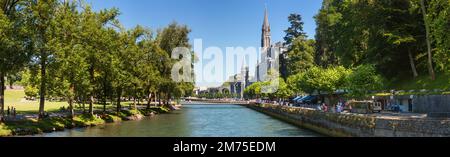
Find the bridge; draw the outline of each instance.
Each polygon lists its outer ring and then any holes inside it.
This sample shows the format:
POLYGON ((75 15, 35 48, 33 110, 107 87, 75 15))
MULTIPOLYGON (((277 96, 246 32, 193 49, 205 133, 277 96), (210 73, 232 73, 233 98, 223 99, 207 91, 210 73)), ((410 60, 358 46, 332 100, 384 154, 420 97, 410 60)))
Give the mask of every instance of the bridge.
POLYGON ((214 105, 227 104, 231 104, 242 105, 249 104, 252 102, 248 101, 242 101, 230 100, 208 99, 190 98, 186 98, 185 101, 182 102, 182 104, 201 104, 214 105))

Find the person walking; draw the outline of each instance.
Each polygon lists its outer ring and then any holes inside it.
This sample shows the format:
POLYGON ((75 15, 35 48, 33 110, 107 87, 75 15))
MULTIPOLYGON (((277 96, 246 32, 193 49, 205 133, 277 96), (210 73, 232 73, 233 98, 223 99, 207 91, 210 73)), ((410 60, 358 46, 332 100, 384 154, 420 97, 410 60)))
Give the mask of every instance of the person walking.
POLYGON ((7 112, 7 116, 11 115, 10 114, 10 106, 8 106, 7 112))
POLYGON ((14 118, 16 118, 16 109, 17 108, 13 107, 12 112, 14 118))

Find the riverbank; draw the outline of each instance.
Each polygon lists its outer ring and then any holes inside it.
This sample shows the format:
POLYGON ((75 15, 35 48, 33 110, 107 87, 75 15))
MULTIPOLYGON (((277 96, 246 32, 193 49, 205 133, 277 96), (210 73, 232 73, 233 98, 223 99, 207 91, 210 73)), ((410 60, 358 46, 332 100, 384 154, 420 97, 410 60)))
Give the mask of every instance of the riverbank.
POLYGON ((311 109, 265 104, 249 104, 245 106, 279 119, 301 127, 306 128, 324 135, 335 137, 446 137, 450 136, 450 119, 446 118, 411 117, 399 116, 386 117, 370 115, 354 114, 327 113, 311 109))
POLYGON ((129 121, 140 120, 145 117, 151 117, 160 114, 168 113, 175 109, 179 107, 174 107, 171 109, 164 107, 153 107, 151 108, 141 108, 129 110, 122 110, 119 114, 110 112, 99 114, 94 115, 82 114, 76 115, 73 119, 63 116, 51 117, 38 120, 34 118, 30 118, 18 120, 8 120, 3 123, 0 123, 0 137, 11 136, 18 136, 33 135, 45 133, 49 133, 57 131, 63 131, 66 129, 70 129, 87 127, 103 125, 107 123, 119 123, 123 121, 129 121))

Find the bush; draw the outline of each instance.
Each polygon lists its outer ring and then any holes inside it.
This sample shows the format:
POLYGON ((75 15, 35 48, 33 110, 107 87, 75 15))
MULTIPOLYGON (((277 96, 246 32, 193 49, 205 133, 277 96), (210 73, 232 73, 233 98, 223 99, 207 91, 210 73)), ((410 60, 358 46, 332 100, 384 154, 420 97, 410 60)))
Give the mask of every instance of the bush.
POLYGON ((102 119, 92 115, 88 114, 82 114, 84 115, 79 115, 74 117, 73 120, 76 126, 82 126, 80 127, 88 126, 92 126, 101 125, 105 123, 106 122, 102 119))
POLYGON ((26 86, 24 91, 26 96, 30 98, 38 97, 37 96, 39 91, 36 87, 30 86, 26 86))
POLYGON ((347 82, 347 88, 349 91, 349 96, 360 98, 365 97, 368 93, 369 91, 374 90, 378 90, 382 88, 383 86, 383 78, 378 74, 377 73, 375 67, 372 65, 361 65, 356 68, 348 77, 347 82))
POLYGON ((294 89, 305 91, 303 92, 312 93, 317 90, 319 92, 327 92, 331 93, 339 89, 344 88, 346 81, 345 81, 347 77, 352 71, 341 66, 336 67, 331 67, 326 69, 318 67, 314 67, 309 69, 303 74, 299 74, 294 78, 290 79, 297 81, 296 88, 294 89))
POLYGON ((122 118, 118 116, 114 115, 106 114, 108 115, 103 116, 104 121, 108 123, 110 123, 121 122, 122 120, 122 118))
POLYGON ((0 137, 9 136, 13 135, 12 134, 12 131, 5 126, 4 124, 0 124, 0 137))

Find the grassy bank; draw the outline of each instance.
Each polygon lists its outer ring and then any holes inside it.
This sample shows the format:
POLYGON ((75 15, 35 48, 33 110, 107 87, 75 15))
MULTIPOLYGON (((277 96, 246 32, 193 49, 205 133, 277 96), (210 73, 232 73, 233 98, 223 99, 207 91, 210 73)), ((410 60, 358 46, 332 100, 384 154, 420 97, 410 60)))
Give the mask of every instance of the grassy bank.
POLYGON ((96 116, 85 114, 75 116, 73 119, 62 117, 55 117, 47 118, 40 120, 34 119, 30 119, 14 121, 7 121, 3 123, 0 123, 0 137, 5 136, 11 136, 32 135, 57 131, 62 131, 68 129, 86 127, 102 125, 108 123, 113 123, 120 122, 126 120, 134 120, 130 117, 151 116, 157 114, 162 114, 170 112, 170 110, 164 107, 154 107, 154 108, 135 110, 122 110, 120 114, 114 113, 106 113, 102 115, 96 116))
POLYGON ((432 90, 437 89, 446 90, 450 90, 450 73, 444 74, 446 73, 440 73, 436 75, 436 80, 433 81, 428 75, 422 75, 416 78, 406 78, 392 81, 392 82, 388 84, 389 88, 393 89, 404 90, 419 90, 423 89, 432 90))

